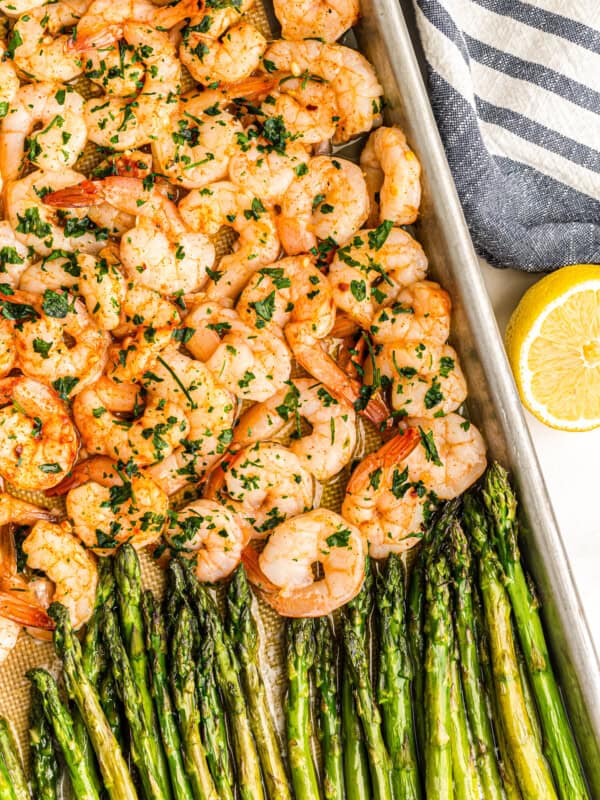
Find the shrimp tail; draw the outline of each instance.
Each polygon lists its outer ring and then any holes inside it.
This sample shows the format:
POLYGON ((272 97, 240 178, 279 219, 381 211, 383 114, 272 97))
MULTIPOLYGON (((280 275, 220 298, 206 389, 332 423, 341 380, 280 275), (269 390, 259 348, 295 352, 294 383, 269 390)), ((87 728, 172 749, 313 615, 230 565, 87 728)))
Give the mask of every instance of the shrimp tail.
POLYGON ((169 28, 173 27, 185 19, 190 19, 202 15, 205 10, 205 0, 181 0, 175 5, 168 5, 156 10, 154 19, 153 26, 157 28, 169 28))
POLYGON ((103 202, 102 189, 97 182, 87 180, 78 184, 46 194, 43 199, 44 204, 60 208, 70 208, 85 207, 97 205, 103 202))
POLYGON ((41 606, 26 601, 9 592, 4 591, 0 591, 0 616, 11 620, 20 625, 46 630, 54 630, 55 623, 41 606))
POLYGON ((241 559, 249 581, 260 591, 268 602, 271 602, 267 598, 277 593, 280 589, 268 579, 261 568, 259 560, 260 553, 253 546, 246 546, 242 552, 241 559))
POLYGON ((122 485, 123 480, 118 471, 117 464, 109 458, 104 456, 95 456, 77 464, 65 478, 59 484, 45 491, 46 497, 62 496, 71 490, 88 482, 93 481, 107 487, 122 485))
POLYGON ((388 441, 377 451, 366 457, 354 471, 347 485, 346 491, 348 495, 361 491, 369 474, 377 468, 382 466, 387 471, 406 459, 417 445, 420 438, 417 429, 409 428, 388 441))
POLYGON ((250 97, 254 98, 261 95, 266 95, 277 86, 278 81, 272 77, 262 76, 252 76, 241 81, 231 84, 227 84, 222 87, 223 94, 230 100, 242 100, 250 97))

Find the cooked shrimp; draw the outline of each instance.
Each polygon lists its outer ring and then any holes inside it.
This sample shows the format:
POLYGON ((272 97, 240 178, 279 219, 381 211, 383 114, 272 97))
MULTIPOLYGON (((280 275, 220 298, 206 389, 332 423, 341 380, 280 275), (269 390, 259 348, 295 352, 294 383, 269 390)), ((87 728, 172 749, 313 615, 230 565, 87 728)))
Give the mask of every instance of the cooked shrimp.
POLYGON ((213 87, 218 84, 235 84, 250 76, 258 67, 262 56, 267 46, 267 41, 257 28, 248 21, 236 21, 232 15, 238 9, 220 8, 194 18, 184 30, 179 54, 182 62, 187 68, 194 79, 203 85, 213 87))
POLYGON ((263 136, 254 139, 246 135, 237 138, 237 145, 229 161, 229 179, 246 193, 261 200, 268 207, 279 204, 293 181, 306 170, 309 158, 306 148, 300 141, 285 141, 283 147, 274 145, 263 136))
POLYGON ((204 499, 199 499, 180 510, 171 513, 165 536, 172 548, 195 558, 195 574, 199 581, 212 583, 226 578, 240 563, 243 548, 246 543, 246 537, 236 514, 216 502, 204 499))
POLYGON ((272 262, 278 256, 280 247, 273 212, 265 208, 259 199, 241 191, 239 187, 229 182, 222 181, 205 186, 202 190, 192 190, 178 205, 184 221, 191 230, 214 237, 223 226, 230 227, 238 236, 233 252, 222 257, 207 289, 207 296, 218 300, 236 296, 250 277, 262 265, 272 262))
MULTIPOLYGON (((16 645, 21 631, 22 625, 13 621, 13 620, 0 615, 0 664, 4 663, 16 645)), ((1 615, 1 601, 0 599, 0 613, 1 615)))
POLYGON ((59 83, 64 83, 72 80, 82 73, 82 60, 80 54, 68 50, 69 34, 65 32, 77 24, 87 5, 87 0, 61 0, 61 2, 44 4, 21 15, 16 21, 11 38, 16 43, 13 49, 13 57, 16 67, 31 80, 59 83))
POLYGON ((243 414, 235 431, 234 442, 243 446, 257 441, 272 440, 283 432, 292 430, 292 439, 287 447, 298 457, 304 468, 313 474, 317 480, 326 481, 342 470, 350 462, 356 443, 356 422, 354 409, 345 402, 337 400, 323 385, 309 378, 290 380, 289 385, 263 403, 255 404, 243 414), (300 425, 301 419, 305 419, 312 428, 310 434, 303 435, 300 425))
POLYGON ((263 599, 281 615, 289 617, 312 617, 328 615, 357 595, 364 581, 366 557, 366 548, 360 531, 338 514, 324 508, 319 508, 281 523, 275 528, 260 556, 248 547, 244 552, 243 559, 250 579, 258 588, 263 599), (314 564, 321 564, 323 578, 315 579, 314 564))
POLYGON ((304 41, 293 41, 279 40, 270 45, 264 55, 263 66, 266 71, 273 71, 298 77, 315 76, 324 80, 335 93, 339 116, 334 141, 341 143, 369 130, 381 123, 381 104, 383 92, 372 66, 364 57, 351 48, 336 44, 328 44, 312 39, 304 41))
POLYGON ((67 208, 96 205, 106 202, 118 209, 137 216, 136 225, 121 238, 120 257, 124 268, 132 280, 164 294, 188 293, 198 291, 205 281, 206 271, 214 262, 214 247, 204 234, 191 232, 185 224, 174 203, 156 187, 146 188, 142 180, 131 177, 110 176, 97 181, 85 181, 45 196, 43 200, 44 204, 67 208))
POLYGON ((272 118, 277 121, 281 120, 287 132, 293 137, 300 140, 303 145, 311 145, 327 142, 334 137, 338 120, 338 111, 336 95, 331 86, 322 79, 315 76, 298 77, 286 76, 279 81, 276 89, 270 91, 261 105, 260 109, 267 119, 272 118))
POLYGON ((56 250, 75 251, 96 254, 105 244, 108 233, 106 229, 98 227, 87 214, 85 207, 70 210, 54 209, 45 203, 45 195, 49 196, 55 191, 70 187, 83 181, 86 176, 66 168, 59 171, 36 171, 19 180, 8 182, 5 192, 5 204, 9 220, 19 241, 41 255, 46 257, 56 250))
POLYGON ((78 436, 64 403, 55 392, 44 384, 27 377, 9 377, 0 380, 0 402, 3 406, 0 410, 0 475, 18 489, 36 491, 42 491, 56 485, 72 467, 77 455, 79 445, 78 436))
POLYGON ((174 328, 180 321, 180 312, 177 306, 152 289, 130 282, 127 286, 126 294, 121 306, 121 321, 119 327, 113 331, 114 336, 120 337, 136 334, 140 328, 145 329, 151 327, 155 329, 168 328, 174 328))
POLYGON ((448 293, 436 283, 429 281, 419 281, 405 288, 398 294, 395 304, 378 312, 372 322, 370 330, 374 341, 379 344, 406 342, 438 344, 444 344, 449 338, 451 302, 448 293))
POLYGON ((357 526, 368 542, 370 555, 375 558, 384 558, 391 552, 403 552, 418 543, 422 536, 422 526, 429 508, 435 498, 427 496, 427 488, 409 481, 406 460, 418 445, 419 437, 414 428, 391 439, 376 452, 365 457, 353 473, 347 487, 341 513, 345 519, 357 526))
POLYGON ((17 239, 10 222, 4 220, 0 222, 0 282, 16 288, 18 285, 22 274, 29 267, 31 255, 28 249, 22 242, 17 239))
POLYGON ((412 150, 408 146, 403 132, 399 128, 383 127, 371 134, 361 154, 360 164, 364 172, 371 199, 371 214, 369 220, 373 225, 389 220, 395 225, 404 225, 413 223, 417 218, 421 197, 420 175, 421 171, 420 163, 412 150))
POLYGON ((239 398, 259 402, 267 399, 281 388, 291 375, 291 355, 281 336, 274 336, 271 331, 260 331, 245 324, 234 310, 222 307, 216 302, 207 302, 193 308, 186 318, 185 325, 195 331, 186 344, 189 351, 210 369, 220 383, 239 398))
POLYGON ((181 97, 178 110, 172 117, 171 123, 158 129, 152 143, 152 151, 160 169, 172 182, 187 189, 198 188, 226 177, 230 158, 234 151, 237 134, 243 130, 240 122, 226 110, 221 93, 211 91, 189 94, 181 97))
POLYGON ((200 0, 184 0, 159 7, 149 0, 121 0, 117 3, 112 0, 91 0, 78 22, 76 35, 70 43, 71 50, 87 50, 91 47, 99 48, 113 43, 123 38, 126 23, 146 23, 159 30, 168 30, 187 18, 196 16, 202 6, 200 0))
MULTIPOLYGON (((315 378, 325 384, 331 393, 340 401, 358 407, 361 394, 360 382, 349 377, 334 361, 324 347, 335 323, 335 311, 331 287, 326 276, 321 273, 307 255, 281 259, 270 266, 260 269, 241 294, 236 309, 243 321, 253 326, 259 331, 271 331, 276 337, 282 329, 296 359, 315 378)), ((389 415, 384 405, 374 398, 366 405, 365 414, 376 424, 381 423, 389 415)), ((190 343, 195 346, 195 336, 190 343)))
POLYGON ((16 18, 44 4, 48 0, 0 0, 0 11, 6 16, 10 18, 16 18))
POLYGON ((427 269, 427 259, 419 243, 403 230, 391 227, 391 223, 385 223, 375 229, 359 231, 350 243, 336 251, 329 272, 329 277, 332 287, 336 306, 363 328, 368 329, 377 311, 395 302, 400 291, 410 284, 424 279, 427 269))
MULTIPOLYGON (((5 117, 11 104, 19 89, 20 81, 12 61, 8 60, 5 44, 0 41, 0 118, 5 117)), ((4 3, 0 0, 0 11, 4 3)))
POLYGON ((418 431, 420 439, 419 445, 407 459, 408 477, 413 483, 422 482, 428 490, 444 500, 451 499, 465 492, 484 472, 487 464, 485 443, 477 428, 458 414, 452 413, 444 417, 431 419, 423 418, 410 418, 407 423, 418 431))
POLYGON ((209 476, 204 493, 205 497, 217 501, 240 516, 248 536, 254 538, 263 536, 281 522, 311 509, 318 501, 317 489, 312 474, 303 467, 298 457, 284 446, 271 442, 260 442, 245 447, 227 456, 209 476))
POLYGON ((103 89, 107 96, 124 97, 137 95, 145 77, 145 68, 135 47, 123 39, 117 42, 109 43, 102 47, 91 47, 81 54, 84 70, 84 76, 103 89))
POLYGON ((73 525, 74 532, 86 547, 100 556, 111 555, 121 544, 128 542, 137 550, 154 543, 160 536, 166 523, 168 511, 168 497, 153 481, 141 472, 137 471, 132 474, 130 468, 126 471, 118 464, 105 457, 93 457, 81 462, 74 467, 70 476, 50 493, 55 494, 67 492, 66 499, 67 514, 73 525))
POLYGON ((84 99, 70 87, 53 83, 34 83, 21 86, 2 122, 0 133, 0 171, 5 181, 18 178, 24 166, 32 165, 40 169, 57 171, 75 164, 87 141, 87 130, 82 115, 84 99))
POLYGON ((16 321, 14 332, 15 347, 19 366, 26 375, 53 385, 63 397, 72 397, 99 378, 103 371, 106 363, 109 341, 108 335, 99 329, 87 311, 83 303, 68 292, 48 289, 41 295, 15 290, 0 296, 0 305, 3 315, 16 321))
POLYGON ((16 367, 16 354, 14 342, 14 326, 11 320, 0 317, 0 378, 8 375, 12 369, 16 367))
POLYGON ((291 255, 308 252, 317 247, 319 240, 332 240, 341 246, 349 241, 367 219, 369 202, 365 182, 359 167, 345 159, 316 156, 309 161, 306 173, 291 185, 281 201, 281 212, 277 220, 278 233, 285 251, 291 255))
POLYGON ((373 367, 378 370, 383 382, 389 383, 392 407, 402 416, 439 417, 454 411, 462 405, 467 395, 467 386, 455 350, 447 345, 430 344, 426 342, 405 344, 401 342, 395 344, 391 343, 379 346, 373 360, 365 363, 365 377, 371 380, 373 367))
POLYGON ((165 400, 153 394, 149 395, 145 403, 139 387, 134 384, 116 384, 106 379, 102 379, 93 386, 87 388, 77 396, 73 404, 74 419, 87 451, 92 454, 100 454, 124 462, 132 461, 139 466, 150 465, 165 458, 185 440, 189 425, 184 411, 178 403, 172 400, 165 400))
POLYGON ((67 521, 59 524, 45 521, 38 521, 22 544, 22 548, 27 557, 27 565, 32 569, 42 570, 55 585, 53 601, 61 603, 68 609, 72 625, 77 630, 90 618, 95 605, 97 581, 97 566, 94 558, 73 534, 71 526, 67 521))
POLYGON ((114 96, 88 99, 85 104, 84 118, 90 140, 99 146, 120 150, 141 147, 153 141, 158 132, 171 126, 180 89, 180 66, 174 47, 167 33, 144 25, 129 23, 124 25, 124 40, 134 47, 137 55, 145 68, 145 77, 136 96, 122 98, 114 96))
POLYGON ((274 10, 282 28, 282 35, 284 39, 299 41, 313 38, 332 43, 338 39, 359 20, 359 0, 296 0, 290 3, 285 0, 274 0, 274 10))

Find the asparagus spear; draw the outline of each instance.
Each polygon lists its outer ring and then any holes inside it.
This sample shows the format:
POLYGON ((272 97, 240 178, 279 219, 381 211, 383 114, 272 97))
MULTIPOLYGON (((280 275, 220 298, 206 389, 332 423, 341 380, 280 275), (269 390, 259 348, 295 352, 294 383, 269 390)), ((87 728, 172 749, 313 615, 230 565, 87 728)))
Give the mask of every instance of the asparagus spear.
POLYGON ((164 800, 161 776, 153 759, 154 751, 151 744, 154 733, 147 725, 143 710, 142 701, 118 626, 115 610, 106 605, 102 610, 101 622, 104 639, 111 655, 111 667, 114 680, 124 711, 129 726, 131 755, 138 772, 144 796, 148 800, 164 800))
POLYGON ((5 717, 0 717, 0 755, 5 764, 11 779, 12 787, 17 800, 30 800, 30 795, 28 786, 20 756, 8 721, 5 717))
POLYGON ((453 800, 454 794, 451 738, 452 734, 450 654, 451 642, 451 621, 449 615, 449 571, 447 561, 443 555, 435 558, 429 566, 425 588, 427 605, 424 623, 425 649, 423 664, 425 675, 424 697, 426 722, 425 727, 425 797, 440 800, 453 800))
POLYGON ((459 649, 462 684, 466 709, 474 744, 478 771, 484 796, 488 800, 503 800, 502 783, 495 755, 495 745, 491 721, 488 712, 488 700, 482 677, 479 656, 473 604, 473 596, 471 555, 467 539, 459 522, 454 520, 450 528, 450 556, 454 585, 454 611, 456 642, 459 649))
POLYGON ((169 800, 172 796, 168 768, 150 686, 150 677, 141 604, 142 600, 142 584, 140 563, 135 549, 129 544, 124 544, 117 551, 114 561, 114 572, 123 638, 135 683, 141 699, 141 706, 146 728, 149 734, 147 758, 151 759, 153 766, 153 772, 157 780, 157 788, 165 799, 169 800))
POLYGON ((229 756, 226 725, 221 700, 215 678, 214 645, 209 637, 204 637, 200 649, 200 655, 197 671, 197 679, 198 697, 202 723, 203 738, 206 750, 207 762, 218 792, 222 800, 233 800, 234 794, 234 783, 229 756))
POLYGON ((501 579, 502 570, 497 558, 489 545, 486 522, 482 509, 473 496, 467 496, 464 516, 479 563, 479 582, 489 643, 496 694, 501 719, 521 792, 525 800, 544 800, 557 797, 545 759, 537 743, 527 710, 521 682, 512 634, 510 603, 501 579))
POLYGON ((0 800, 16 800, 16 796, 13 788, 7 768, 2 758, 0 756, 0 800))
POLYGON ((75 702, 84 720, 94 748, 102 774, 104 785, 112 800, 135 800, 137 795, 119 744, 115 738, 102 710, 96 690, 87 677, 83 668, 80 643, 73 633, 67 609, 58 603, 53 603, 48 610, 49 615, 55 620, 54 645, 58 656, 62 658, 65 682, 68 693, 75 702))
POLYGON ((177 725, 177 721, 170 694, 167 661, 167 640, 163 617, 151 591, 145 591, 142 597, 142 607, 151 681, 152 695, 157 712, 162 740, 169 768, 174 800, 193 800, 193 795, 184 766, 181 751, 181 742, 177 725))
POLYGON ((240 565, 234 573, 228 588, 227 599, 227 611, 228 633, 235 646, 241 669, 241 676, 250 713, 250 721, 261 764, 266 787, 266 793, 270 800, 291 800, 291 793, 278 739, 271 715, 266 691, 260 670, 259 655, 259 634, 257 624, 252 612, 252 593, 243 566, 240 565))
POLYGON ((324 800, 344 800, 345 795, 341 721, 338 705, 338 655, 335 636, 330 620, 326 617, 316 618, 314 623, 316 644, 314 666, 315 679, 318 701, 319 738, 322 758, 322 784, 324 800))
POLYGON ((186 604, 179 609, 173 632, 172 644, 171 683, 174 700, 178 715, 186 769, 194 796, 198 800, 220 800, 210 772, 206 757, 206 753, 200 734, 200 715, 197 702, 196 691, 195 668, 193 657, 192 615, 186 604))
POLYGON ((320 800, 319 785, 312 754, 311 738, 310 690, 309 673, 313 662, 314 652, 313 621, 309 619, 289 619, 287 623, 287 657, 288 691, 285 708, 289 759, 293 787, 296 800, 320 800))
POLYGON ((511 602, 516 626, 540 717, 544 743, 544 750, 553 771, 560 800, 583 800, 589 797, 586 782, 566 711, 554 675, 539 613, 539 604, 530 589, 520 558, 516 515, 517 501, 508 480, 507 472, 495 462, 488 470, 484 479, 483 499, 492 519, 496 546, 507 580, 506 586, 511 602))
POLYGON ((233 645, 223 626, 216 605, 206 590, 197 580, 188 565, 183 566, 189 598, 195 609, 204 634, 213 640, 215 651, 215 673, 230 720, 233 745, 237 768, 240 793, 243 800, 263 800, 264 796, 259 758, 253 736, 247 707, 241 684, 240 667, 233 645))
POLYGON ((36 686, 32 684, 31 703, 29 721, 29 737, 31 756, 31 768, 34 800, 57 800, 58 795, 57 791, 59 770, 56 754, 52 737, 52 727, 46 717, 44 712, 42 696, 36 686))
MULTIPOLYGON (((58 688, 54 679, 45 669, 33 669, 28 672, 27 676, 35 686, 39 694, 46 719, 53 729, 54 735, 62 752, 69 774, 74 793, 78 800, 99 800, 99 795, 95 784, 94 777, 90 774, 87 762, 74 735, 73 722, 67 709, 62 703, 59 696, 58 688)), ((130 796, 122 793, 121 797, 136 797, 133 792, 130 796)))
MULTIPOLYGON (((463 699, 459 665, 459 656, 457 644, 453 641, 451 649, 450 676, 451 685, 450 690, 450 702, 453 727, 451 746, 452 758, 452 766, 455 797, 459 800, 479 800, 480 796, 479 783, 475 757, 471 744, 470 735, 466 711, 463 699)), ((451 630, 451 620, 449 624, 451 630)))
POLYGON ((416 745, 414 734, 411 694, 411 684, 413 672, 408 646, 405 613, 404 569, 400 555, 392 554, 387 559, 386 567, 378 574, 375 598, 378 611, 378 639, 380 651, 378 697, 382 712, 385 738, 392 765, 391 777, 394 799, 421 800, 422 794, 417 762, 416 745))
POLYGON ((103 711, 111 729, 123 752, 125 752, 125 740, 123 732, 122 719, 122 712, 113 675, 111 670, 107 669, 100 679, 98 685, 98 695, 103 711))

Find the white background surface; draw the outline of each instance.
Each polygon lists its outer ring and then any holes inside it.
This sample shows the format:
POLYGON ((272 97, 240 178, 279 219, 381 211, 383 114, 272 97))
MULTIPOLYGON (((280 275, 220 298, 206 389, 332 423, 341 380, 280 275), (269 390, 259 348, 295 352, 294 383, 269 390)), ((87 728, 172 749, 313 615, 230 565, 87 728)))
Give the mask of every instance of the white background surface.
MULTIPOLYGON (((586 433, 568 433, 550 429, 525 412, 567 551, 597 650, 600 654, 600 542, 600 428, 586 433)), ((512 270, 500 270, 492 268, 482 261, 481 266, 502 334, 514 308, 527 288, 541 276, 532 276, 512 270)))

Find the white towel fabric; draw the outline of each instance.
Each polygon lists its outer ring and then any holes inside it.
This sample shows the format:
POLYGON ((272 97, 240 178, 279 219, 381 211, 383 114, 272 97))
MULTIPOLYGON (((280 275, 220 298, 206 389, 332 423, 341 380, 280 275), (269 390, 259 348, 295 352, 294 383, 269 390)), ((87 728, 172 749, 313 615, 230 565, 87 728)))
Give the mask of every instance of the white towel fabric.
POLYGON ((497 267, 511 266, 530 271, 548 270, 570 263, 600 263, 600 1, 591 0, 414 0, 418 27, 427 63, 430 97, 473 239, 480 254, 497 267))

